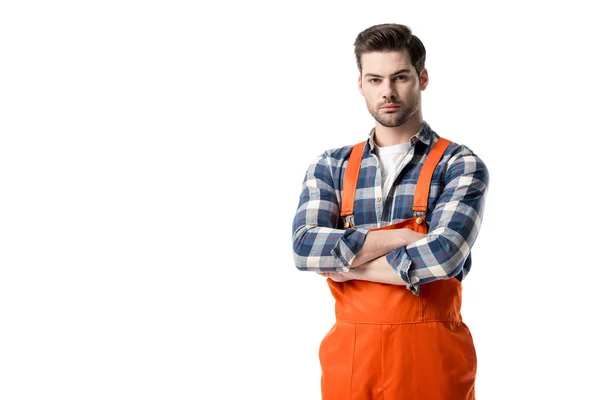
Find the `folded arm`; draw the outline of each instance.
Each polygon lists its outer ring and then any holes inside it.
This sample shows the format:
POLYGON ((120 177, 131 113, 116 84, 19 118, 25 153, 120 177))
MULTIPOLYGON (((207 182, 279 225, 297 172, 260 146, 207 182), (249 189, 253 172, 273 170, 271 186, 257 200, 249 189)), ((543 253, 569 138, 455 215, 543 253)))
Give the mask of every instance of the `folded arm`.
MULTIPOLYGON (((396 285, 405 285, 407 284, 397 272, 391 267, 386 258, 386 256, 382 256, 361 265, 358 269, 346 272, 317 272, 321 275, 332 279, 337 282, 344 282, 350 280, 361 280, 396 285)), ((422 233, 417 235, 425 236, 422 233)))
POLYGON ((340 210, 338 198, 334 186, 329 159, 325 153, 316 159, 310 166, 304 179, 298 207, 295 216, 293 226, 293 245, 295 264, 299 270, 323 272, 348 271, 384 255, 401 246, 405 246, 415 240, 415 232, 405 229, 370 232, 366 229, 355 228, 343 229, 336 229, 338 222, 340 210))
MULTIPOLYGON (((484 163, 463 146, 449 161, 445 177, 446 185, 433 211, 428 234, 413 237, 409 242, 394 248, 384 255, 364 264, 358 269, 348 272, 321 274, 339 282, 353 279, 400 285, 406 285, 413 293, 418 294, 420 284, 442 279, 448 279, 467 272, 462 269, 479 232, 489 178, 487 169, 484 163)), ((377 231, 368 233, 367 239, 377 239, 374 235, 381 232, 377 231)), ((388 248, 381 242, 378 248, 388 248)), ((362 250, 357 254, 357 259, 361 254, 362 250)))
POLYGON ((299 270, 312 271, 348 271, 354 258, 364 243, 368 231, 364 229, 336 229, 339 215, 339 204, 333 181, 329 157, 324 154, 313 161, 308 169, 303 182, 299 202, 293 223, 293 246, 295 265, 299 270))
POLYGON ((324 155, 313 162, 307 172, 294 222, 293 236, 294 256, 298 269, 319 272, 335 280, 357 279, 385 283, 405 285, 417 295, 420 284, 465 274, 463 267, 478 234, 484 207, 484 202, 488 184, 488 172, 484 163, 463 145, 452 157, 446 166, 445 179, 446 184, 431 215, 430 232, 425 236, 406 229, 381 231, 370 231, 358 228, 336 229, 339 215, 339 203, 334 187, 328 158, 324 155))
POLYGON ((489 180, 488 171, 484 163, 466 147, 461 146, 448 162, 445 177, 445 186, 433 210, 427 236, 405 247, 400 247, 387 254, 386 260, 402 278, 413 293, 418 294, 419 285, 441 279, 448 279, 461 274, 461 279, 466 272, 462 270, 479 232, 489 180))

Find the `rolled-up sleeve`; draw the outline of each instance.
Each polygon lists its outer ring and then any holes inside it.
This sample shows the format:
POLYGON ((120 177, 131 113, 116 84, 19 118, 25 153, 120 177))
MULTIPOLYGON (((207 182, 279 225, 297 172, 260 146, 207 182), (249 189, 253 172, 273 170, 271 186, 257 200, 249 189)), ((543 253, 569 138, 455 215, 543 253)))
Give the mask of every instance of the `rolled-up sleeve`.
POLYGON ((340 210, 339 203, 333 181, 330 157, 325 153, 313 161, 308 169, 303 182, 299 202, 293 223, 293 249, 295 264, 298 270, 323 272, 342 271, 348 271, 356 255, 364 243, 368 230, 364 229, 336 229, 338 222, 340 210))
POLYGON ((429 231, 426 237, 407 246, 399 248, 387 254, 387 261, 391 265, 407 284, 407 288, 418 295, 420 285, 437 280, 455 277, 460 273, 470 253, 480 228, 489 179, 487 167, 479 157, 475 155, 465 146, 461 146, 458 152, 452 156, 448 162, 444 180, 446 184, 432 212, 429 231))

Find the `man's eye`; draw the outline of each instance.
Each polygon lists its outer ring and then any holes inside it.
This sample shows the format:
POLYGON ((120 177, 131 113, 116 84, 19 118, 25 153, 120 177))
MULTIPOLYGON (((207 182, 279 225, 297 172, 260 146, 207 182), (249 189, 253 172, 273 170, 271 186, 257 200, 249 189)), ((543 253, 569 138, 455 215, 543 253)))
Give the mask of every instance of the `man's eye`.
POLYGON ((374 83, 378 83, 380 80, 377 78, 373 78, 369 80, 369 82, 374 83))
POLYGON ((407 76, 398 76, 397 75, 396 80, 406 80, 407 78, 407 76))

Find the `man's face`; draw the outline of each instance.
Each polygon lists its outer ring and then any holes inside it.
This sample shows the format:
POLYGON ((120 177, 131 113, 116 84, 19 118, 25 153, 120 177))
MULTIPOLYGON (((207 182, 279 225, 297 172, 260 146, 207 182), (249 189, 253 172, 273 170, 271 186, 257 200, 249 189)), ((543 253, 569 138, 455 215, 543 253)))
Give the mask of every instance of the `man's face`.
POLYGON ((420 78, 417 74, 415 69, 412 65, 408 51, 405 49, 401 51, 385 52, 374 52, 363 54, 361 58, 362 64, 362 74, 359 78, 359 90, 364 97, 369 111, 376 121, 386 127, 396 127, 401 125, 411 118, 421 108, 421 96, 420 91, 426 88, 428 81, 427 69, 423 69, 420 78))

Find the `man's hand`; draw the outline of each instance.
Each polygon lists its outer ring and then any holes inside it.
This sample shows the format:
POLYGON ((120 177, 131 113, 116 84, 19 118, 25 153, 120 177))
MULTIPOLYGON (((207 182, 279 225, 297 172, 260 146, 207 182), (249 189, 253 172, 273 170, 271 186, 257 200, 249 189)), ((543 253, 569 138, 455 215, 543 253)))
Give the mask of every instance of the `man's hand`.
POLYGON ((359 267, 365 263, 373 260, 403 246, 407 246, 427 236, 407 228, 400 229, 390 229, 375 231, 369 231, 367 235, 363 246, 352 262, 351 267, 359 267))
MULTIPOLYGON (((399 285, 405 285, 406 283, 393 269, 388 263, 385 254, 367 262, 359 261, 363 263, 354 272, 316 272, 320 275, 331 279, 336 282, 345 282, 351 280, 360 280, 399 285)), ((367 241, 371 241, 373 248, 377 240, 394 238, 390 235, 396 235, 396 239, 405 246, 415 242, 426 237, 427 235, 413 231, 410 229, 395 229, 384 231, 372 231, 367 236, 367 241)), ((351 265, 358 265, 355 259, 351 265)))
POLYGON ((344 282, 355 279, 351 272, 317 272, 318 275, 324 276, 331 279, 336 282, 344 282))
POLYGON ((402 235, 407 244, 404 245, 409 245, 427 236, 426 234, 419 233, 414 231, 410 229, 398 229, 402 235))

